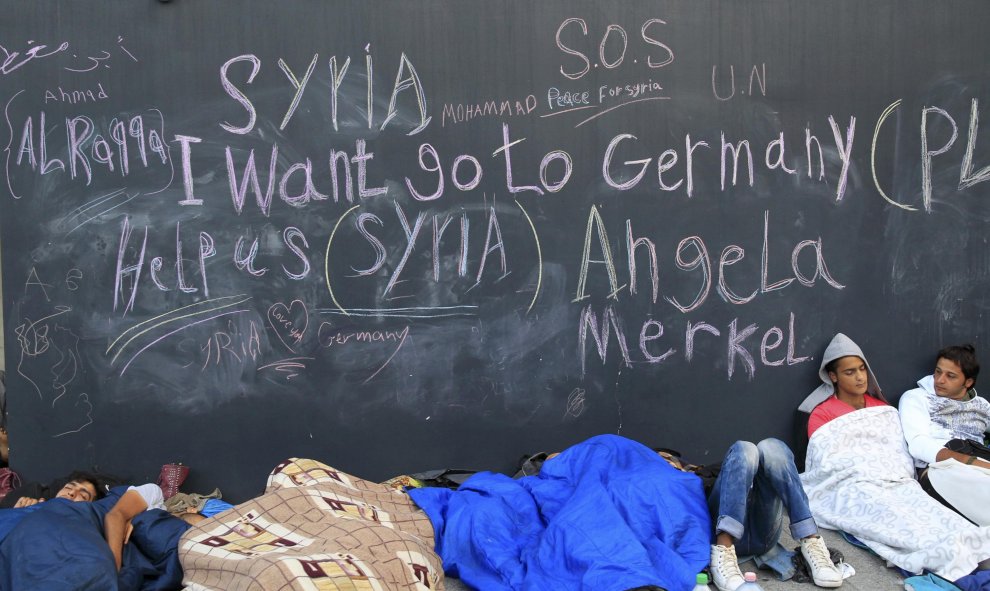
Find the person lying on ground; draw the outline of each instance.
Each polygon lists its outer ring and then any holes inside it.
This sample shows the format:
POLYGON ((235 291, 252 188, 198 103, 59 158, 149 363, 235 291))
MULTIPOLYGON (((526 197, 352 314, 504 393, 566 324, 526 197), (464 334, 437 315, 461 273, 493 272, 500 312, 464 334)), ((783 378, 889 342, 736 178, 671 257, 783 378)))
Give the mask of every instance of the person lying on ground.
POLYGON ((42 495, 73 502, 90 502, 98 500, 104 497, 106 493, 105 488, 96 476, 87 472, 75 471, 65 478, 57 480, 50 486, 46 487, 36 483, 29 483, 11 492, 8 496, 15 495, 16 499, 12 499, 9 507, 0 508, 0 542, 25 517, 43 504, 46 499, 42 495), (56 483, 64 483, 56 488, 56 483), (48 490, 55 490, 53 495, 48 490))
MULTIPOLYGON (((68 475, 54 480, 47 484, 36 482, 26 482, 9 492, 0 502, 0 509, 31 506, 49 499, 56 498, 60 493, 65 499, 68 492, 65 487, 72 482, 82 485, 82 489, 77 491, 78 498, 69 500, 90 501, 97 500, 105 495, 108 489, 108 483, 118 483, 113 477, 106 478, 84 471, 74 471, 68 475)), ((79 485, 72 488, 79 489, 79 485)))
POLYGON ((61 486, 40 487, 35 483, 30 483, 12 491, 7 497, 12 497, 9 504, 0 508, 18 508, 31 506, 45 501, 49 490, 56 490, 55 494, 48 498, 62 498, 77 502, 90 502, 104 497, 105 491, 96 476, 84 471, 75 471, 63 479, 56 481, 66 483, 61 486))
MULTIPOLYGON (((812 432, 807 449, 806 471, 800 476, 816 523, 821 527, 843 531, 854 536, 883 558, 904 570, 917 574, 927 570, 954 582, 986 564, 990 558, 990 527, 978 527, 936 501, 924 492, 915 478, 914 461, 908 452, 897 410, 885 404, 871 405, 866 397, 877 382, 862 350, 845 335, 837 334, 826 349, 819 372, 824 383, 807 398, 801 407, 818 409, 826 404, 843 412, 824 421, 812 432), (846 406, 837 408, 836 400, 846 406)), ((882 396, 876 387, 877 401, 882 396)))
POLYGON ((178 540, 189 525, 160 509, 152 509, 147 498, 155 504, 154 484, 136 487, 116 486, 102 499, 91 502, 77 502, 61 497, 26 507, 0 511, 0 517, 23 513, 23 517, 0 542, 0 589, 19 589, 50 588, 51 581, 59 581, 61 588, 112 589, 170 589, 178 587, 181 580, 181 570, 177 556, 178 540))
MULTIPOLYGON (((731 446, 721 465, 721 470, 708 497, 709 509, 714 522, 715 543, 711 547, 710 569, 714 583, 720 591, 734 591, 745 582, 736 556, 759 556, 768 564, 773 564, 774 558, 782 554, 778 548, 786 508, 792 537, 800 542, 801 552, 806 560, 815 585, 828 588, 840 587, 843 580, 842 573, 832 561, 824 541, 818 534, 818 527, 813 517, 794 462, 793 454, 786 444, 776 439, 766 439, 756 444, 746 441, 738 441, 731 446)), ((790 566, 790 553, 785 551, 786 564, 790 566)))
POLYGON ((477 472, 455 490, 435 487, 409 489, 407 496, 428 514, 444 569, 472 587, 488 591, 526 589, 619 591, 640 588, 690 589, 710 557, 711 525, 701 479, 677 470, 650 448, 618 435, 599 435, 576 444, 543 463, 538 474, 514 479, 502 474, 477 472))
MULTIPOLYGON (((131 530, 130 521, 138 514, 149 509, 164 509, 164 498, 160 487, 152 482, 138 486, 131 486, 122 491, 104 520, 105 537, 119 568, 121 554, 131 530)), ((61 499, 71 502, 91 502, 99 500, 106 496, 105 488, 97 476, 85 472, 77 471, 70 474, 65 485, 55 494, 54 499, 61 499)), ((47 501, 43 498, 20 496, 12 509, 0 510, 0 541, 31 512, 20 510, 35 507, 47 501)))
POLYGON ((899 402, 901 423, 909 450, 919 471, 919 482, 926 491, 941 502, 979 525, 990 525, 990 463, 987 449, 983 444, 985 435, 990 427, 990 402, 979 396, 974 388, 980 368, 973 345, 947 346, 937 353, 934 373, 917 381, 919 387, 904 393, 899 402))

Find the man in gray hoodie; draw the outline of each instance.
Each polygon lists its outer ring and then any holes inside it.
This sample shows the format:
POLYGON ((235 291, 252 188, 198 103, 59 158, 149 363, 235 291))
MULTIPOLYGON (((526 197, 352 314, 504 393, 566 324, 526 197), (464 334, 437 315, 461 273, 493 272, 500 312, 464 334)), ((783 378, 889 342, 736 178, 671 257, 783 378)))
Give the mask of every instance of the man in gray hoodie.
POLYGON ((919 481, 927 492, 943 503, 979 525, 990 525, 990 464, 986 449, 982 446, 985 435, 990 428, 990 402, 979 396, 974 388, 979 371, 979 366, 973 345, 948 346, 937 353, 934 373, 918 380, 918 387, 905 393, 899 401, 900 418, 908 448, 920 472, 919 481))
POLYGON ((819 371, 819 376, 822 382, 799 406, 799 412, 810 413, 807 430, 808 437, 825 424, 838 417, 863 408, 888 405, 860 347, 846 335, 837 333, 826 348, 819 371))

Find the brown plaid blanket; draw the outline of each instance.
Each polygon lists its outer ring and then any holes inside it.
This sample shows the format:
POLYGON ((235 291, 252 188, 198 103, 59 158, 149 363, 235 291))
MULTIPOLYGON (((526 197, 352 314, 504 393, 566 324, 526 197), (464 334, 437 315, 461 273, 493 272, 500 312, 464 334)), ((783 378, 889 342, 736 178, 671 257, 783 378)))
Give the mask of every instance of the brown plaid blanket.
POLYGON ((441 560, 434 552, 434 532, 428 517, 403 493, 388 486, 365 481, 310 459, 290 459, 277 466, 269 477, 264 494, 195 525, 183 535, 178 548, 184 573, 183 582, 189 591, 221 590, 404 591, 427 591, 444 589, 441 560))

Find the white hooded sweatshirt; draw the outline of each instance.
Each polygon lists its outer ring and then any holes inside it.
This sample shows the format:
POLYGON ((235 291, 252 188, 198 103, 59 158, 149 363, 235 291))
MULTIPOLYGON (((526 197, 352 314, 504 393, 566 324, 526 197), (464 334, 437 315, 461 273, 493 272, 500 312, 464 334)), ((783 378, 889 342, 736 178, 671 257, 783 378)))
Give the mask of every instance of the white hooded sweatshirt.
POLYGON ((982 436, 990 427, 990 402, 976 394, 975 390, 971 390, 972 396, 965 400, 958 401, 938 396, 935 390, 933 375, 928 375, 917 382, 919 387, 906 392, 899 401, 899 410, 902 427, 911 454, 920 468, 936 462, 937 453, 952 439, 965 439, 981 443, 982 436))

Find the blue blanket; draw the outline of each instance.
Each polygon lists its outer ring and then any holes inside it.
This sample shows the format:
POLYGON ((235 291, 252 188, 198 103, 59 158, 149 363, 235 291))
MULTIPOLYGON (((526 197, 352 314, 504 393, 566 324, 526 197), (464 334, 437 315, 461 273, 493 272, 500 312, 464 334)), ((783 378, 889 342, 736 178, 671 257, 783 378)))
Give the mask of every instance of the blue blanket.
POLYGON ((16 512, 17 522, 0 544, 0 591, 28 589, 34 590, 161 591, 180 588, 182 575, 177 556, 177 542, 189 525, 159 509, 146 511, 132 519, 133 530, 130 541, 124 548, 122 569, 118 573, 110 550, 103 536, 103 518, 127 488, 121 487, 97 502, 73 502, 63 499, 54 499, 32 506, 30 512, 14 509, 1 510, 16 512))
POLYGON ((15 526, 28 515, 40 508, 42 504, 36 504, 24 507, 4 509, 0 509, 0 541, 1 543, 15 526))
POLYGON ((411 489, 408 494, 429 516, 435 528, 436 546, 447 574, 483 591, 516 590, 557 590, 622 591, 652 584, 673 591, 691 591, 697 574, 708 565, 710 550, 710 520, 700 478, 676 470, 649 448, 619 436, 601 435, 576 445, 544 463, 540 474, 515 480, 500 474, 480 473, 467 480, 457 491, 437 488, 411 489))

